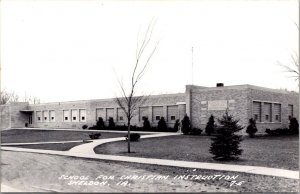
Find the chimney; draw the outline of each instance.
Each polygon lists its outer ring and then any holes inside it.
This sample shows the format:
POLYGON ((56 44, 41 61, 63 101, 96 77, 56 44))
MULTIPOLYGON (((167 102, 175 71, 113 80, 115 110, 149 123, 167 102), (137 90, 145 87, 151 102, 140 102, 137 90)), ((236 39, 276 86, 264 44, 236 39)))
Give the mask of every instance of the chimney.
POLYGON ((223 87, 224 85, 224 83, 218 83, 217 82, 216 87, 223 87))

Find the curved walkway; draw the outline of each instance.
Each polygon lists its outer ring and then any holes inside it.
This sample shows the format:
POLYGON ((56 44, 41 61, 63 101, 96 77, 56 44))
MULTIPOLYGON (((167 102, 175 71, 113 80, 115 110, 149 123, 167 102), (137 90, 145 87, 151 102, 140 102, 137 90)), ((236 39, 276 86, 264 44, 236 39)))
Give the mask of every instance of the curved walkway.
MULTIPOLYGON (((76 146, 69 150, 69 152, 79 153, 94 154, 95 154, 94 149, 96 147, 102 144, 107 143, 119 141, 125 140, 125 137, 119 137, 115 138, 110 138, 106 139, 92 140, 94 142, 90 143, 84 144, 76 146)), ((160 134, 143 135, 142 134, 141 139, 157 137, 172 136, 177 135, 181 135, 181 133, 158 133, 160 134)))
POLYGON ((253 174, 272 176, 287 178, 292 179, 299 179, 299 171, 295 171, 282 169, 264 167, 256 166, 236 165, 222 164, 214 163, 194 162, 173 160, 159 159, 147 158, 133 157, 121 156, 107 155, 88 153, 64 151, 41 150, 37 149, 31 149, 11 147, 1 147, 2 150, 10 151, 23 152, 36 153, 54 155, 68 156, 82 158, 117 161, 129 162, 147 164, 178 167, 204 169, 211 170, 228 171, 237 172, 241 172, 253 174))
MULTIPOLYGON (((12 147, 1 147, 2 150, 22 152, 26 152, 35 153, 55 155, 68 156, 74 157, 104 160, 117 161, 138 163, 147 164, 178 167, 203 169, 225 171, 240 172, 263 175, 280 177, 292 179, 299 179, 299 171, 295 171, 282 169, 273 168, 256 166, 236 165, 214 163, 196 162, 173 160, 147 158, 135 157, 121 156, 111 155, 95 154, 94 149, 97 146, 106 143, 124 140, 124 137, 116 137, 118 138, 113 138, 94 140, 90 143, 79 145, 74 147, 68 151, 55 151, 51 150, 31 149, 12 147)), ((146 135, 142 135, 141 138, 148 138, 168 136, 176 135, 180 135, 180 133, 155 133, 157 134, 146 135)))

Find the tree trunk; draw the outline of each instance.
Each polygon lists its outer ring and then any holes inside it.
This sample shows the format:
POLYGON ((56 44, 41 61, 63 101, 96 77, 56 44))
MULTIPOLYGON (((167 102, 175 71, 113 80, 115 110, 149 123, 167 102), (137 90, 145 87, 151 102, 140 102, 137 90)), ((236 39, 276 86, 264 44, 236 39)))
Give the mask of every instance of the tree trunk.
POLYGON ((127 137, 128 145, 128 153, 130 153, 130 120, 128 120, 128 137, 127 135, 128 139, 127 137))

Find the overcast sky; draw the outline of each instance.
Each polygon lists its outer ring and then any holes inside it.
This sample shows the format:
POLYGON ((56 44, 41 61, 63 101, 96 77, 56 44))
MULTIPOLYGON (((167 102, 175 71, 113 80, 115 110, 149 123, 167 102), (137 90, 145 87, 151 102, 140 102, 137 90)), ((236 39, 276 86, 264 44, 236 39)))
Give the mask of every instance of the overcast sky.
POLYGON ((139 93, 153 94, 185 92, 185 84, 192 84, 192 47, 194 48, 193 57, 193 84, 212 87, 218 82, 222 82, 226 85, 250 84, 273 88, 286 88, 290 90, 297 90, 297 82, 287 74, 283 73, 283 68, 277 65, 278 61, 285 64, 293 66, 291 56, 299 51, 298 28, 299 8, 297 0, 265 1, 230 0, 190 1, 117 1, 44 0, 1 0, 1 40, 2 88, 15 92, 22 96, 26 94, 38 97, 44 102, 106 98, 115 97, 119 90, 114 71, 123 79, 125 85, 129 84, 128 79, 133 69, 137 44, 137 40, 141 41, 147 27, 152 19, 156 21, 150 46, 146 49, 152 50, 154 44, 159 41, 158 47, 142 80, 139 84, 139 93))

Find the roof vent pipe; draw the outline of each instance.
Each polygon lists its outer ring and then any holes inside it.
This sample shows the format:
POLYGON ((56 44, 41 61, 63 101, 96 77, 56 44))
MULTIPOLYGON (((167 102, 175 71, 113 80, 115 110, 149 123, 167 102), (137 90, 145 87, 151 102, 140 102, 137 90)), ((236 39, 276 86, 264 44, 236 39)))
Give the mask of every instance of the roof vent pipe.
POLYGON ((217 82, 216 87, 224 87, 224 83, 218 83, 217 82))

